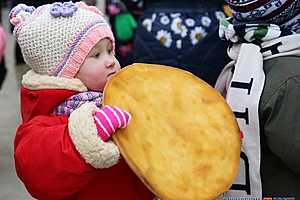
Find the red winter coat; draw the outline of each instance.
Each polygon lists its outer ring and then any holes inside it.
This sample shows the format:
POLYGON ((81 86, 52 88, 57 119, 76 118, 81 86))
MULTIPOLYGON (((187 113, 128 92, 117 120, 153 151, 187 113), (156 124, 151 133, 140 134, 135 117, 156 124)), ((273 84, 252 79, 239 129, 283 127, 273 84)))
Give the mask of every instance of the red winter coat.
POLYGON ((68 199, 74 200, 149 200, 153 198, 152 193, 146 188, 129 168, 123 159, 119 159, 119 152, 115 145, 111 142, 105 143, 95 137, 94 127, 89 125, 90 115, 89 111, 94 108, 94 105, 82 106, 74 111, 69 117, 65 116, 55 116, 51 114, 54 107, 75 93, 86 90, 84 86, 79 84, 77 79, 77 86, 71 86, 75 82, 69 81, 60 82, 60 78, 50 78, 45 81, 46 78, 31 72, 26 74, 23 80, 24 87, 21 88, 21 109, 23 122, 18 129, 16 134, 14 146, 15 154, 15 162, 17 174, 33 197, 44 200, 68 199), (62 89, 67 85, 69 89, 62 89), (110 151, 108 148, 115 148, 110 151), (47 89, 49 85, 51 89, 47 89))

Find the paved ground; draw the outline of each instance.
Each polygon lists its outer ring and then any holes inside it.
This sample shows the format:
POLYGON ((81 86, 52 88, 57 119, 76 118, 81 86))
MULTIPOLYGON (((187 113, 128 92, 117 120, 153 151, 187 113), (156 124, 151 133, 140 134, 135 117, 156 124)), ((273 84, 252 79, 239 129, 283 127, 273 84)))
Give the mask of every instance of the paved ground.
MULTIPOLYGON (((0 200, 23 200, 32 199, 25 189, 23 185, 17 177, 15 173, 13 157, 13 141, 16 127, 20 119, 19 114, 19 97, 17 84, 14 69, 15 71, 13 55, 14 40, 12 35, 9 35, 6 55, 6 59, 8 71, 8 74, 1 90, 0 91, 0 200)), ((5 18, 9 13, 6 11, 3 13, 4 17, 4 21, 6 21, 5 18)), ((8 30, 8 24, 6 23, 4 25, 8 30)))

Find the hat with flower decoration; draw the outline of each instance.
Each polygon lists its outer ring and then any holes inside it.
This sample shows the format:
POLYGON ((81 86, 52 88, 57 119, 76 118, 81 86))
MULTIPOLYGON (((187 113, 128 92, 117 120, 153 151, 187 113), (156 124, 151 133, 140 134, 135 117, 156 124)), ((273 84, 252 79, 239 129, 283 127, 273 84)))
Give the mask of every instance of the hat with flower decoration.
POLYGON ((109 25, 106 21, 102 13, 94 6, 89 6, 82 2, 72 3, 74 2, 67 2, 63 3, 57 2, 56 3, 44 5, 37 8, 23 4, 19 4, 10 11, 10 22, 15 26, 14 30, 14 34, 21 48, 25 61, 36 73, 69 78, 73 78, 76 74, 90 51, 101 39, 108 38, 111 40, 114 47, 114 39, 113 34, 109 25))

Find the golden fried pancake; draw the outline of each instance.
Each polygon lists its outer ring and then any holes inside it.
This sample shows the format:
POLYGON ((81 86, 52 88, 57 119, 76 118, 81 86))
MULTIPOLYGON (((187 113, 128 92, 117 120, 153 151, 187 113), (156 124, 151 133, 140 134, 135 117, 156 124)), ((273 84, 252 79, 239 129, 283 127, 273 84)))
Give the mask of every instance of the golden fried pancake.
POLYGON ((228 190, 233 182, 238 171, 240 154, 240 139, 238 125, 232 112, 221 95, 206 83, 188 72, 167 66, 148 64, 133 64, 123 69, 113 77, 106 87, 104 93, 104 104, 117 106, 130 112, 133 117, 127 129, 119 130, 114 134, 113 139, 120 149, 123 156, 131 168, 150 190, 163 200, 209 200, 214 199, 222 193, 228 190))

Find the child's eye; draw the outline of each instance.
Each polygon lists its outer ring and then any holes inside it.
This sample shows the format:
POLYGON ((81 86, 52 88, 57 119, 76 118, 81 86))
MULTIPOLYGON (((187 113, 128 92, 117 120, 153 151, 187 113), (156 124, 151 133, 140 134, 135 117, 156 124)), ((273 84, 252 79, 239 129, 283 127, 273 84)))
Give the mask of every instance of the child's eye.
POLYGON ((100 55, 100 53, 96 53, 95 55, 94 53, 94 57, 99 57, 100 55))

